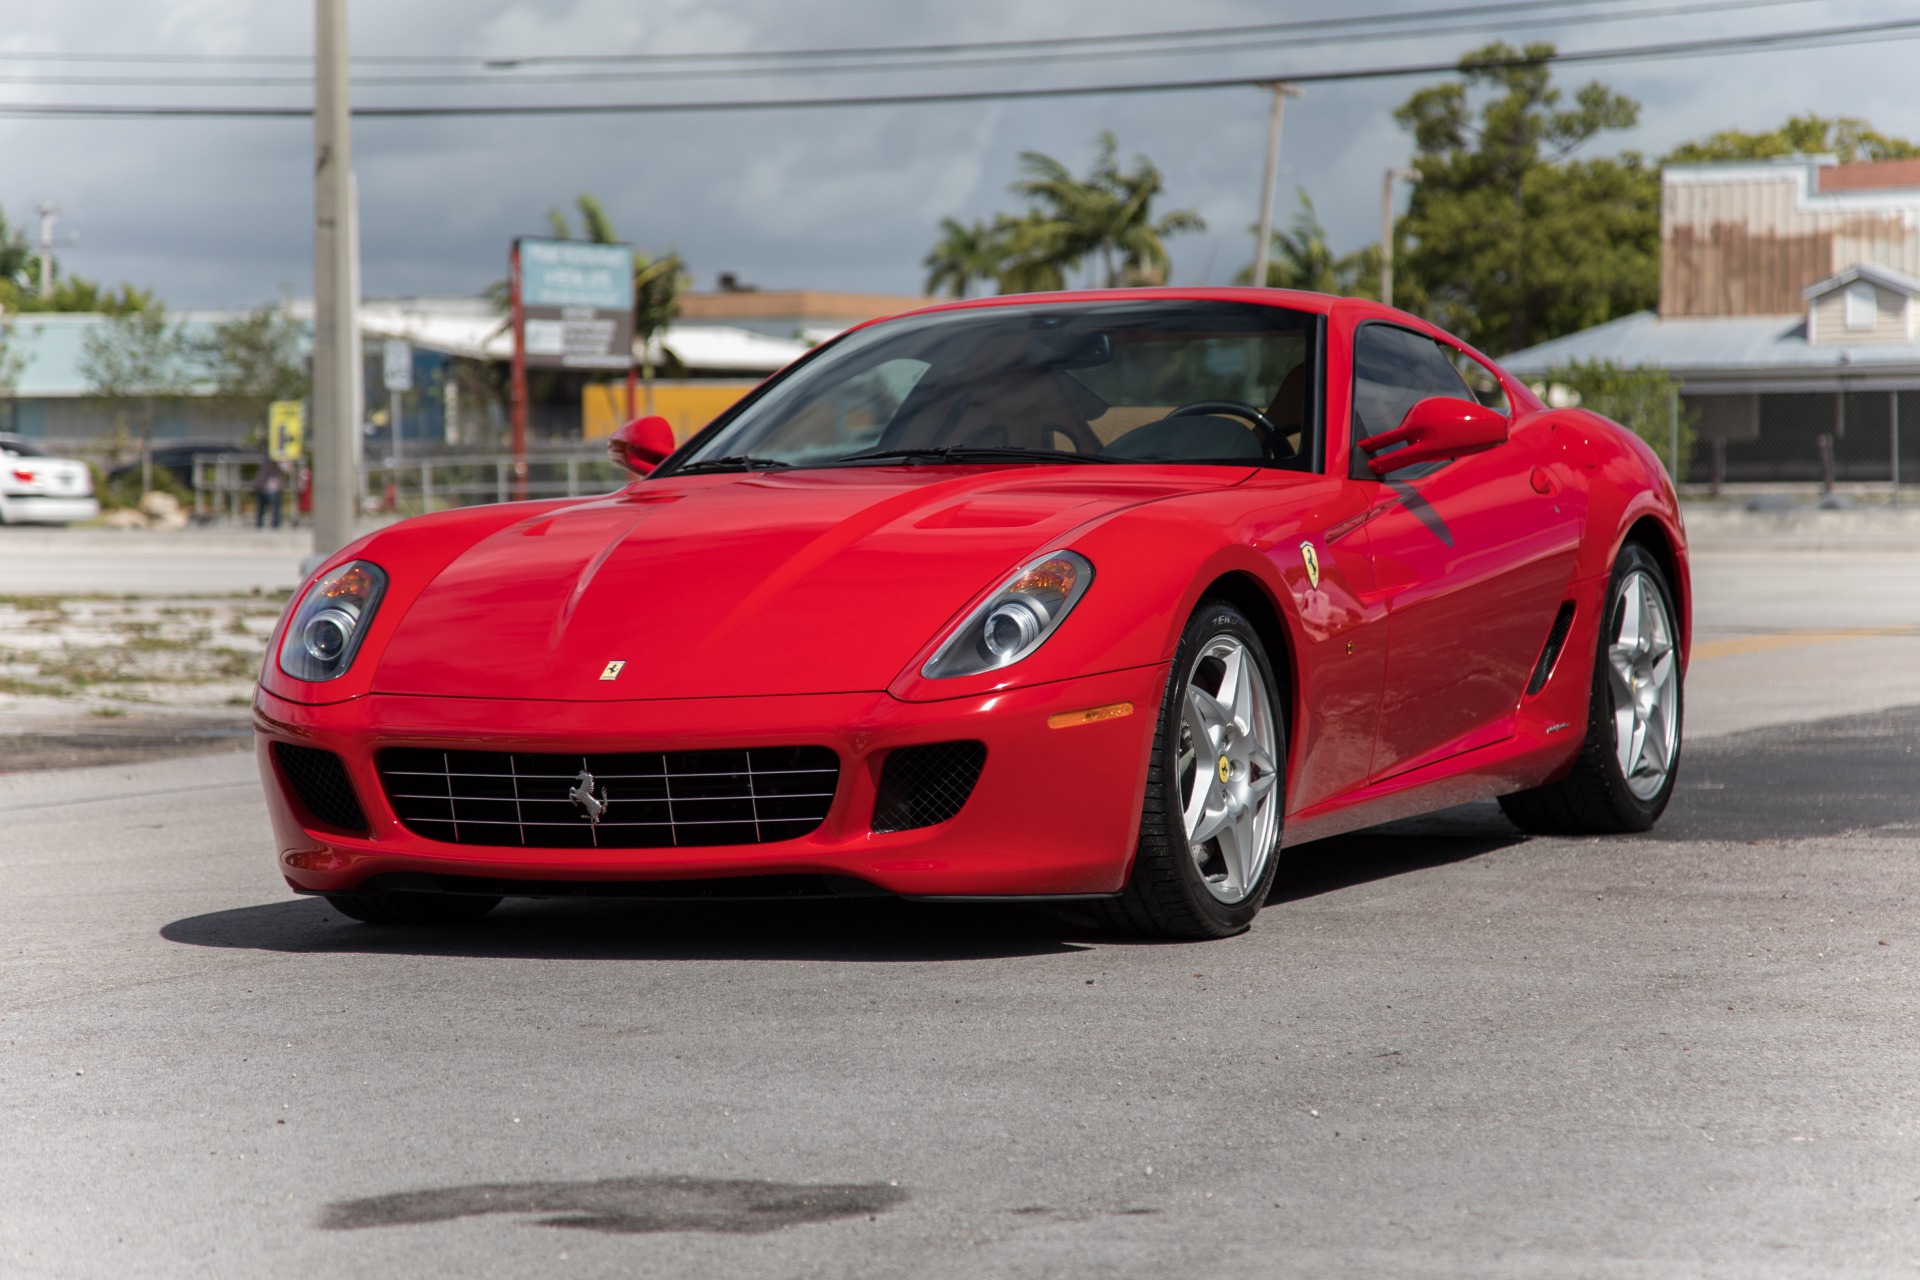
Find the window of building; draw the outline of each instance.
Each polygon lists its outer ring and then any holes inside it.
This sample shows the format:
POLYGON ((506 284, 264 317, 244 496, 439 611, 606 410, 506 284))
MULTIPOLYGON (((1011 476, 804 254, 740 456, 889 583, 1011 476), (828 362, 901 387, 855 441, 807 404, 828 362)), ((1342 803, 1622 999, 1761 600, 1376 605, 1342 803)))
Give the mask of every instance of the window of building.
POLYGON ((1848 286, 1844 296, 1844 326, 1848 331, 1869 330, 1874 327, 1877 315, 1877 289, 1863 280, 1848 286))

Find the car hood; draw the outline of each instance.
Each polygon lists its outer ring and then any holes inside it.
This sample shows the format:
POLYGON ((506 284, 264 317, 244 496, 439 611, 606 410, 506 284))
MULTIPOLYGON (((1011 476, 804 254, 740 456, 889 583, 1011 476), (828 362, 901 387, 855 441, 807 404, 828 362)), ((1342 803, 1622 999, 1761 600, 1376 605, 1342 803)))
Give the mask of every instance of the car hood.
POLYGON ((379 659, 372 690, 400 694, 594 700, 880 691, 973 599, 1023 562, 1085 524, 1142 503, 1242 482, 1251 471, 1225 467, 1028 467, 1005 469, 926 467, 853 468, 672 478, 638 484, 608 498, 549 510, 489 533, 448 563, 412 602, 379 659))

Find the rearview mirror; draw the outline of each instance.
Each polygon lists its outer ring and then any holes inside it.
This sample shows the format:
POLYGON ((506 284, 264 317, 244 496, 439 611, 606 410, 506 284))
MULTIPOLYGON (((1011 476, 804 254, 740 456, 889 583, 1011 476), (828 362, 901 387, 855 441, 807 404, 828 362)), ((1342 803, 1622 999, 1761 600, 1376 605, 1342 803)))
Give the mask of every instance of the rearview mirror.
POLYGON ((631 421, 616 430, 608 440, 608 455, 614 464, 639 476, 646 476, 677 448, 671 425, 663 416, 646 416, 631 421))
POLYGON ((1383 477, 1397 470, 1426 462, 1448 460, 1494 448, 1508 441, 1508 419, 1501 413, 1472 402, 1445 397, 1430 397, 1412 405, 1398 428, 1360 440, 1357 447, 1369 455, 1368 466, 1375 476, 1383 477))

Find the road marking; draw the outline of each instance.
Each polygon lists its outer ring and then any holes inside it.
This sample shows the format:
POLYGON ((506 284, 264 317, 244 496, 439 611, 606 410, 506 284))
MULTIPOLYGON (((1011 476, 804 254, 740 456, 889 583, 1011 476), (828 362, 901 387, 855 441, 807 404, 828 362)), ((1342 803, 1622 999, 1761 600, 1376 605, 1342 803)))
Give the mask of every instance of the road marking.
POLYGON ((1909 627, 1893 627, 1785 632, 1700 643, 1693 646, 1691 655, 1694 660, 1707 660, 1787 648, 1825 644, 1861 638, 1920 635, 1920 629, 1909 627))

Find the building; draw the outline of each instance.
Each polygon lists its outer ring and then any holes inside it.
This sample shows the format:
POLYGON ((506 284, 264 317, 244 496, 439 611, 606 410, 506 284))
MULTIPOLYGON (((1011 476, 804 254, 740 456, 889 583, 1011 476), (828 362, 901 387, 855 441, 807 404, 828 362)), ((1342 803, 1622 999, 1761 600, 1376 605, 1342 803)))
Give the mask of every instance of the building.
POLYGON ((1920 173, 1920 160, 1841 164, 1832 157, 1797 157, 1764 162, 1667 167, 1662 176, 1660 311, 1638 313, 1513 354, 1501 363, 1528 381, 1544 381, 1555 367, 1595 361, 1666 370, 1678 379, 1700 443, 1685 481, 1759 482, 1833 479, 1885 483, 1897 470, 1903 483, 1920 481, 1920 173))

